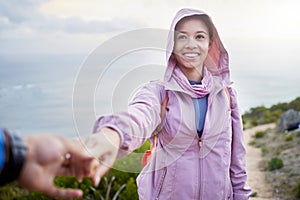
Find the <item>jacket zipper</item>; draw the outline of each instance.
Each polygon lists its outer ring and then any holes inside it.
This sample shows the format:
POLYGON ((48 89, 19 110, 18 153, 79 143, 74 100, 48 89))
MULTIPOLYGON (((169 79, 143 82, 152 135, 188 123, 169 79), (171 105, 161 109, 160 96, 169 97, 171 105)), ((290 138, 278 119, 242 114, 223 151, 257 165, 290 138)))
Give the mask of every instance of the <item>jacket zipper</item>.
POLYGON ((210 112, 209 114, 209 109, 211 105, 210 98, 211 100, 210 96, 208 96, 207 109, 206 115, 205 117, 205 121, 203 129, 202 137, 200 138, 199 139, 199 169, 199 188, 198 199, 203 199, 203 182, 203 172, 202 159, 201 161, 202 156, 200 155, 201 151, 200 149, 202 148, 203 143, 203 139, 207 131, 206 132, 207 126, 207 119, 209 118, 210 112))
POLYGON ((166 175, 167 169, 165 166, 161 179, 161 180, 159 184, 159 189, 157 194, 155 200, 159 200, 159 198, 158 198, 161 192, 164 180, 166 175))
POLYGON ((202 193, 203 189, 203 184, 204 186, 203 182, 204 184, 202 173, 203 175, 202 170, 203 170, 202 161, 200 157, 199 160, 199 189, 200 187, 199 192, 199 199, 202 199, 203 191, 202 193))
MULTIPOLYGON (((197 182, 198 180, 198 189, 199 187, 196 199, 199 199, 200 198, 201 188, 201 182, 200 178, 201 179, 200 165, 201 161, 200 156, 199 154, 198 162, 197 171, 198 169, 197 173, 198 177, 197 182)), ((200 149, 199 147, 199 152, 200 154, 200 150, 202 145, 202 138, 199 138, 198 141, 200 149)))
POLYGON ((200 149, 202 146, 202 138, 199 138, 198 141, 200 149))

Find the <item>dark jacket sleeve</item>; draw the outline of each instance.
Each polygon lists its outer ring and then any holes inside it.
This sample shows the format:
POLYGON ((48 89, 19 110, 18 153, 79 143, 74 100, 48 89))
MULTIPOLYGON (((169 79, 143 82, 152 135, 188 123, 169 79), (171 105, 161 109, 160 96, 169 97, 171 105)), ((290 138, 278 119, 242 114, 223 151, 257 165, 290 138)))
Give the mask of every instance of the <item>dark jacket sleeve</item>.
POLYGON ((5 160, 5 141, 4 134, 1 128, 0 133, 0 173, 1 173, 4 166, 5 160))

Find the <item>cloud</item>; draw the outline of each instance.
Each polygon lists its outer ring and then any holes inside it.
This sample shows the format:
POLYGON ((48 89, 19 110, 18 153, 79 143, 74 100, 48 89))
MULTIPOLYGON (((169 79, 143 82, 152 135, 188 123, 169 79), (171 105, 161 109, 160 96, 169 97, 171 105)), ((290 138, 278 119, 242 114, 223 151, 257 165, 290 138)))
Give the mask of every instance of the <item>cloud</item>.
POLYGON ((8 0, 10 1, 4 0, 0 0, 0 15, 2 18, 6 18, 9 22, 18 24, 24 22, 34 20, 39 17, 40 13, 39 13, 37 8, 44 3, 48 1, 49 0, 24 0, 20 1, 16 0, 8 0))
POLYGON ((0 0, 0 32, 10 31, 18 29, 30 30, 34 32, 44 31, 51 32, 55 32, 60 31, 73 34, 79 33, 92 34, 106 33, 111 32, 118 31, 122 31, 141 26, 143 25, 139 22, 128 19, 122 19, 114 18, 103 20, 98 19, 88 20, 84 19, 79 16, 64 17, 64 18, 51 15, 47 15, 39 11, 40 7, 49 0, 22 0, 24 1, 10 0, 11 1, 0 0))
POLYGON ((117 19, 117 18, 106 20, 95 20, 97 19, 90 20, 86 20, 78 16, 73 16, 75 17, 61 18, 53 18, 49 19, 49 18, 44 20, 43 23, 38 22, 32 25, 38 30, 51 31, 61 31, 74 34, 79 33, 92 34, 107 33, 117 31, 122 31, 127 30, 131 28, 135 28, 142 25, 141 23, 132 21, 132 20, 117 19))

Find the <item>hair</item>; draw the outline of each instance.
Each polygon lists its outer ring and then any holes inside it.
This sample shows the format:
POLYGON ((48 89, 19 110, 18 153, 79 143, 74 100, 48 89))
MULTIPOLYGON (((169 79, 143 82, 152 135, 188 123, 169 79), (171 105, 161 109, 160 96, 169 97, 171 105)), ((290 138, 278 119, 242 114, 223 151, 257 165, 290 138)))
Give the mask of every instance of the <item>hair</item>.
POLYGON ((193 15, 184 17, 179 21, 177 23, 175 27, 175 31, 177 28, 177 26, 182 20, 190 18, 194 18, 196 17, 204 22, 205 25, 207 26, 209 34, 210 42, 211 43, 213 42, 214 34, 214 30, 213 28, 214 26, 209 16, 205 15, 206 14, 202 14, 200 15, 193 15))

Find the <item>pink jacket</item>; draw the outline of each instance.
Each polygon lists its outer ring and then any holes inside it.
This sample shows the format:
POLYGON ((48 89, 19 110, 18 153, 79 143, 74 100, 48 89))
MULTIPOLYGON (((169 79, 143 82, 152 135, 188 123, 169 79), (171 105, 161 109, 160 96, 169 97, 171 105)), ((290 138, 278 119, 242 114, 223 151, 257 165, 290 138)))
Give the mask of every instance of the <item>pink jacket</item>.
POLYGON ((169 200, 213 200, 234 199, 239 200, 248 199, 251 192, 250 188, 246 185, 247 175, 245 169, 245 149, 243 143, 243 131, 241 118, 234 90, 230 86, 228 59, 228 55, 214 26, 214 41, 209 52, 209 56, 205 63, 205 74, 202 84, 209 89, 207 113, 202 137, 199 141, 196 129, 194 107, 192 100, 194 90, 187 90, 188 82, 184 76, 180 79, 182 84, 178 84, 178 79, 175 80, 174 75, 176 64, 171 55, 174 43, 173 36, 176 23, 185 16, 206 14, 200 11, 191 9, 182 9, 177 13, 171 26, 167 49, 167 55, 168 65, 163 82, 151 82, 139 91, 133 101, 129 104, 127 112, 104 116, 100 117, 95 124, 94 133, 104 127, 111 127, 119 133, 121 138, 120 155, 128 153, 141 146, 146 140, 150 138, 153 131, 161 121, 160 116, 160 109, 167 90, 169 97, 166 116, 163 122, 163 128, 158 136, 159 143, 150 163, 144 167, 137 179, 139 198, 143 200, 152 200, 156 199, 169 200), (224 90, 226 86, 229 90, 231 100, 229 102, 224 90))

